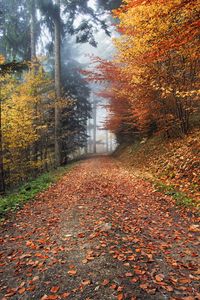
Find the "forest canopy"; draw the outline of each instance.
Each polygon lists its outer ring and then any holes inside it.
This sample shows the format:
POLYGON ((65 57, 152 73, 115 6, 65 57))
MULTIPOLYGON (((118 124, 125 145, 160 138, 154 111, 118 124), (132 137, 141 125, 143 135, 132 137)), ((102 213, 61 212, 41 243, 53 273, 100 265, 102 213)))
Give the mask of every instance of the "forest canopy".
POLYGON ((148 1, 124 0, 121 7, 113 11, 113 15, 118 21, 117 29, 121 36, 114 41, 117 49, 117 53, 114 59, 109 61, 98 58, 93 59, 94 67, 82 73, 91 81, 107 84, 107 88, 101 92, 101 96, 109 99, 108 107, 111 113, 106 126, 117 135, 118 141, 140 137, 155 133, 170 137, 181 136, 188 133, 191 128, 199 123, 199 62, 199 5, 198 1, 175 0, 160 1, 154 0, 148 1))

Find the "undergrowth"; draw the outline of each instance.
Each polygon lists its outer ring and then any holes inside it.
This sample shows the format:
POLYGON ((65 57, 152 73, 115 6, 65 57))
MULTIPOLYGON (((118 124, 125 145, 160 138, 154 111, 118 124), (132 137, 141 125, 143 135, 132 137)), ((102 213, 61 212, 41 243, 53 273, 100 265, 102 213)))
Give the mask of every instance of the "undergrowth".
POLYGON ((14 192, 10 192, 3 196, 0 196, 0 219, 2 219, 8 212, 17 210, 23 206, 26 202, 32 199, 39 193, 49 188, 52 184, 56 182, 67 172, 71 169, 74 164, 70 164, 68 165, 57 169, 41 175, 35 179, 28 182, 24 184, 15 191, 14 192))
POLYGON ((174 186, 172 185, 167 185, 163 183, 159 182, 155 182, 154 185, 157 191, 164 193, 165 195, 169 195, 170 196, 175 200, 177 205, 186 207, 190 207, 190 208, 195 206, 195 204, 194 200, 189 197, 184 193, 176 190, 174 186))

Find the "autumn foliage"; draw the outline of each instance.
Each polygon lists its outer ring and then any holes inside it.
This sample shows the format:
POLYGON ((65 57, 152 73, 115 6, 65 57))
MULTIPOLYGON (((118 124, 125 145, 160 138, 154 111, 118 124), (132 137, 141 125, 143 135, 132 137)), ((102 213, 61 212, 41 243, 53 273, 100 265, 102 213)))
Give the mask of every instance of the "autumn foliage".
MULTIPOLYGON (((53 119, 55 107, 55 93, 53 90, 53 82, 44 71, 43 67, 38 65, 33 64, 28 71, 24 72, 22 75, 13 73, 0 77, 1 105, 2 129, 2 144, 4 168, 4 173, 7 187, 12 187, 44 171, 51 169, 54 165, 54 119, 53 119)), ((59 99, 59 105, 61 110, 66 109, 71 107, 73 102, 70 98, 66 97, 63 99, 59 99)))
POLYGON ((170 0, 164 1, 148 1, 124 0, 122 7, 114 11, 114 16, 119 19, 119 24, 117 28, 121 35, 114 41, 118 52, 112 61, 105 61, 98 58, 94 59, 96 68, 91 70, 85 71, 85 75, 91 80, 108 83, 107 88, 100 94, 109 100, 110 117, 106 126, 121 138, 126 135, 145 134, 150 134, 154 132, 164 133, 167 137, 185 135, 194 123, 199 107, 198 97, 199 93, 198 83, 198 53, 199 49, 198 38, 199 29, 198 10, 199 10, 197 1, 178 0, 174 1, 170 0))

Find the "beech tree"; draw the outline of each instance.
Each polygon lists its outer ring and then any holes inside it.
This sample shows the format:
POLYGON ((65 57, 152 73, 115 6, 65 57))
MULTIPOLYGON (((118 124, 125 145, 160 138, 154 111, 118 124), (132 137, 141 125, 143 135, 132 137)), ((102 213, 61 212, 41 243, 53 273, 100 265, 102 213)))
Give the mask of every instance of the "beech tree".
POLYGON ((173 1, 169 0, 164 2, 156 1, 147 1, 125 0, 121 8, 114 10, 114 15, 119 21, 117 28, 122 35, 115 40, 117 51, 116 57, 111 61, 104 61, 97 58, 94 62, 94 70, 85 71, 85 74, 89 80, 101 82, 109 82, 109 87, 100 94, 109 100, 109 107, 111 114, 107 124, 110 129, 122 138, 124 135, 133 136, 151 134, 156 131, 163 134, 168 137, 179 136, 188 133, 193 120, 199 108, 197 98, 199 94, 198 83, 198 76, 199 66, 198 61, 198 5, 196 1, 173 1))

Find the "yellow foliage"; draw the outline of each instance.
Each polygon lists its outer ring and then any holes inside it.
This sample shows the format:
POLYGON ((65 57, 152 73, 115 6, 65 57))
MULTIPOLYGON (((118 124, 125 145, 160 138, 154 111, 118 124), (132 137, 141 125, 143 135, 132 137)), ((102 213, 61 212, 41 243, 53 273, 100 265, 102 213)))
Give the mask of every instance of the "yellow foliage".
POLYGON ((51 91, 49 92, 51 85, 51 81, 47 78, 42 69, 38 70, 37 74, 33 68, 27 74, 26 72, 21 80, 17 80, 14 76, 8 75, 0 79, 0 87, 2 103, 2 123, 3 145, 5 169, 6 172, 10 172, 12 181, 17 181, 21 178, 28 172, 41 164, 36 161, 33 157, 33 146, 41 137, 45 135, 48 128, 47 124, 45 122, 44 114, 46 109, 46 105, 49 105, 53 100, 51 91))
POLYGON ((0 54, 0 65, 4 63, 5 61, 5 60, 4 56, 0 54))

